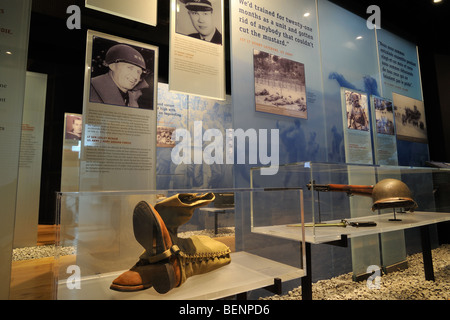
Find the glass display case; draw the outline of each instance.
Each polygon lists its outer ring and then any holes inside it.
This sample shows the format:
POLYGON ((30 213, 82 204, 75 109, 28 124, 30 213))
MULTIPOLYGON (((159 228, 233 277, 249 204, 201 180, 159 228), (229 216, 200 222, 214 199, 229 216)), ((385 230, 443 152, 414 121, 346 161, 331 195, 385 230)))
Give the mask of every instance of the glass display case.
MULTIPOLYGON (((278 173, 274 176, 261 176, 261 168, 252 168, 250 175, 251 188, 282 188, 288 189, 303 188, 303 194, 305 223, 302 225, 291 221, 280 224, 257 223, 257 211, 252 211, 253 217, 251 227, 252 234, 268 235, 294 241, 304 241, 306 245, 306 255, 307 275, 302 278, 302 299, 312 299, 312 275, 316 267, 312 263, 311 245, 324 244, 342 247, 351 247, 351 259, 354 281, 367 280, 374 268, 382 269, 384 273, 407 268, 405 229, 419 228, 426 280, 434 280, 431 252, 429 225, 450 220, 450 212, 448 204, 445 200, 450 180, 450 170, 427 168, 304 162, 280 166, 278 173), (303 231, 299 230, 300 226, 304 227, 303 231)), ((335 263, 335 258, 330 257, 316 257, 323 263, 335 263)))
POLYGON ((251 168, 251 188, 302 188, 304 192, 304 202, 305 228, 304 235, 296 229, 299 225, 292 223, 277 225, 252 224, 252 232, 266 234, 300 241, 304 239, 307 243, 325 243, 340 240, 344 237, 351 238, 406 229, 450 220, 450 209, 441 203, 450 182, 450 170, 432 168, 343 164, 303 162, 280 166, 277 176, 265 176, 260 174, 260 168, 251 168))
MULTIPOLYGON (((105 299, 216 299, 232 296, 262 288, 278 293, 283 282, 301 278, 306 273, 304 244, 303 240, 277 239, 270 235, 256 238, 245 235, 250 226, 248 222, 271 224, 292 223, 301 224, 303 220, 303 190, 296 189, 286 190, 281 188, 259 189, 246 189, 202 190, 165 190, 134 192, 63 192, 57 194, 57 215, 59 219, 56 272, 57 277, 56 296, 59 300, 78 299, 90 300, 105 299), (184 239, 212 239, 228 247, 230 252, 230 262, 219 268, 206 272, 195 272, 179 286, 172 289, 166 293, 161 293, 153 287, 127 292, 110 289, 112 282, 133 267, 142 256, 144 250, 136 235, 136 228, 146 228, 132 220, 138 203, 144 201, 160 210, 157 205, 174 196, 189 194, 203 195, 213 193, 213 200, 194 209, 192 217, 176 229, 176 237, 184 239), (282 199, 289 197, 293 201, 282 203, 282 199), (285 214, 278 214, 281 205, 285 214)), ((296 230, 301 233, 303 228, 298 226, 296 230)), ((173 214, 184 214, 175 210, 173 214)), ((202 254, 199 249, 197 257, 202 254)))

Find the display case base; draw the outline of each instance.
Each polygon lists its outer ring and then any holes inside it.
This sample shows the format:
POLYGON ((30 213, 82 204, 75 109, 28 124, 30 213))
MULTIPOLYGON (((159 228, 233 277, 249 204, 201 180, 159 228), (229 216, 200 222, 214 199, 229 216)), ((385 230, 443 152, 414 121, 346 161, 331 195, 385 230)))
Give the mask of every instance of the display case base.
POLYGON ((109 289, 111 282, 124 271, 85 277, 80 280, 80 289, 69 289, 71 283, 67 281, 60 281, 58 285, 57 300, 64 300, 207 300, 218 299, 240 294, 256 289, 273 287, 276 280, 287 281, 300 278, 306 275, 304 270, 244 252, 231 253, 231 264, 214 271, 189 278, 181 287, 173 289, 166 294, 159 294, 152 288, 146 290, 134 292, 119 292, 109 289))
MULTIPOLYGON (((450 220, 450 213, 438 212, 415 212, 411 213, 405 213, 397 214, 398 217, 401 217, 401 221, 388 221, 392 217, 392 213, 377 215, 373 214, 360 218, 348 219, 352 222, 365 221, 369 220, 376 223, 376 226, 370 227, 353 227, 349 226, 345 227, 309 227, 305 228, 305 241, 312 244, 316 244, 327 243, 341 240, 343 235, 347 238, 352 238, 394 231, 409 229, 446 221, 450 220)), ((258 227, 254 227, 252 231, 256 233, 268 235, 293 240, 302 241, 302 234, 297 227, 286 225, 275 225, 277 226, 258 227)), ((328 221, 326 223, 332 224, 340 222, 340 220, 328 221)))

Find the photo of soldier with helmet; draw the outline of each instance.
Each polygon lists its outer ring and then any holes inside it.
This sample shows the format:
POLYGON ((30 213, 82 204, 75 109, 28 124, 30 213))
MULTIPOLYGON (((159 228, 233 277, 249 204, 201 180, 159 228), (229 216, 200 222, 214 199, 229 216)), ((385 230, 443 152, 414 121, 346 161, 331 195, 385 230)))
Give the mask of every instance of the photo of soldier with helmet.
POLYGON ((369 131, 370 125, 368 115, 368 105, 367 96, 363 94, 353 91, 346 90, 345 92, 347 115, 347 127, 350 129, 365 131, 369 131))
POLYGON ((155 51, 98 37, 93 37, 90 90, 89 101, 95 103, 99 103, 118 106, 140 108, 153 110, 154 106, 154 71, 155 51))

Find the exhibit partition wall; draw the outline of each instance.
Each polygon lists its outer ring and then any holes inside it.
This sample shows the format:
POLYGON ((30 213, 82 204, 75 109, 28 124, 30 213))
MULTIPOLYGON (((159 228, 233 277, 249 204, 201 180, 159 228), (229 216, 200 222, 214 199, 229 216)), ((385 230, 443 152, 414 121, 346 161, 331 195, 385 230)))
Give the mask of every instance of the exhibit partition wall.
POLYGON ((14 234, 14 228, 18 179, 18 173, 22 120, 26 74, 29 28, 31 9, 31 1, 0 0, 0 17, 1 21, 0 36, 0 145, 1 163, 0 168, 1 172, 0 189, 1 216, 2 222, 0 228, 1 239, 0 244, 0 299, 8 299, 11 270, 11 262, 14 234))
MULTIPOLYGON (((323 99, 323 85, 321 69, 321 58, 316 5, 316 1, 253 1, 231 0, 230 4, 231 44, 231 85, 233 108, 233 122, 234 130, 241 130, 247 134, 248 144, 244 145, 238 143, 235 147, 236 156, 234 168, 235 187, 250 186, 250 170, 254 167, 263 167, 261 174, 267 177, 267 184, 259 184, 251 187, 302 187, 290 175, 279 174, 279 165, 301 161, 326 159, 327 146, 326 125, 325 121, 326 111, 323 99)), ((260 234, 255 235, 251 230, 252 221, 248 219, 243 225, 243 230, 236 230, 236 244, 237 248, 248 241, 260 245, 271 240, 274 247, 282 250, 280 244, 260 234)), ((253 222, 257 225, 269 223, 261 220, 257 211, 253 216, 253 222)), ((283 204, 292 200, 287 195, 280 195, 283 204)), ((236 220, 244 219, 236 210, 236 220)), ((271 203, 264 203, 264 207, 270 207, 271 203)), ((279 207, 280 217, 284 208, 279 207)), ((270 254, 277 255, 276 249, 270 254)), ((284 256, 286 260, 294 258, 284 256)))
MULTIPOLYGON (((94 31, 88 29, 87 40, 81 146, 79 184, 79 192, 134 190, 156 190, 156 134, 157 104, 158 47, 94 31)), ((81 227, 94 224, 101 230, 108 224, 116 212, 120 212, 124 209, 115 203, 102 200, 98 202, 81 201, 70 204, 79 210, 78 223, 81 227)), ((85 232, 79 235, 80 247, 88 246, 96 250, 98 246, 103 246, 102 241, 90 241, 93 233, 85 232)), ((123 251, 134 241, 126 237, 119 245, 123 251)), ((87 256, 84 260, 78 257, 77 264, 89 264, 93 257, 87 256)), ((99 230, 97 237, 108 241, 110 234, 99 230)), ((111 242, 111 248, 116 244, 111 242)))
POLYGON ((88 30, 87 40, 83 117, 83 142, 81 146, 80 191, 135 190, 156 189, 156 107, 158 64, 158 47, 88 30))
POLYGON ((225 101, 212 99, 170 91, 168 84, 158 83, 157 148, 156 183, 158 189, 202 189, 233 188, 233 164, 226 161, 233 152, 233 147, 227 144, 229 134, 232 129, 232 113, 231 98, 228 94, 225 101))
POLYGON ((61 185, 60 190, 63 192, 75 192, 79 191, 79 179, 80 157, 82 134, 82 123, 83 121, 82 114, 65 113, 64 118, 64 127, 62 131, 63 143, 61 173, 61 185))
MULTIPOLYGON (((416 45, 404 40, 326 0, 247 1, 231 0, 231 64, 233 115, 233 129, 240 128, 249 135, 253 132, 258 139, 258 150, 250 143, 241 150, 247 158, 243 162, 236 161, 234 168, 235 187, 246 187, 250 185, 249 171, 254 167, 266 168, 267 186, 301 187, 293 176, 278 174, 277 166, 304 161, 316 161, 373 165, 424 165, 429 158, 426 131, 418 54, 416 45), (407 139, 397 133, 405 126, 407 139), (411 140, 411 135, 419 137, 411 140)), ((369 264, 386 267, 405 262, 405 247, 403 230, 387 238, 374 235, 352 241, 352 264, 355 278, 366 275, 369 264)), ((365 176, 354 174, 349 170, 345 179, 350 184, 375 185, 378 177, 374 172, 365 176)), ((349 203, 352 216, 357 217, 362 209, 370 205, 370 199, 352 198, 349 203)), ((340 249, 331 248, 321 251, 322 259, 326 256, 335 261, 339 260, 340 249)), ((338 274, 341 266, 335 266, 336 270, 327 270, 323 273, 338 274)), ((247 230, 243 230, 242 237, 252 236, 247 230)))
POLYGON ((39 73, 27 72, 23 110, 18 179, 15 222, 14 239, 14 248, 31 247, 36 245, 37 241, 41 179, 41 173, 43 142, 44 128, 45 107, 47 88, 47 75, 39 73))
MULTIPOLYGON (((346 163, 367 164, 375 163, 373 137, 374 132, 370 120, 370 96, 375 95, 380 95, 380 80, 376 34, 375 28, 369 29, 365 20, 327 1, 318 1, 319 26, 321 41, 325 105, 327 106, 326 127, 332 131, 330 138, 333 145, 328 162, 341 161, 346 163), (337 23, 344 20, 346 23, 337 23)), ((384 249, 377 234, 351 240, 353 277, 363 276, 370 265, 376 265, 381 266, 388 261, 382 261, 382 253, 384 249)), ((349 169, 348 174, 348 183, 356 185, 376 185, 375 172, 365 175, 361 175, 349 169)), ((353 197, 349 200, 351 216, 356 217, 364 213, 364 208, 370 208, 370 199, 363 197, 353 197)), ((404 239, 400 239, 393 249, 401 248, 401 253, 395 260, 388 265, 405 261, 404 239)))

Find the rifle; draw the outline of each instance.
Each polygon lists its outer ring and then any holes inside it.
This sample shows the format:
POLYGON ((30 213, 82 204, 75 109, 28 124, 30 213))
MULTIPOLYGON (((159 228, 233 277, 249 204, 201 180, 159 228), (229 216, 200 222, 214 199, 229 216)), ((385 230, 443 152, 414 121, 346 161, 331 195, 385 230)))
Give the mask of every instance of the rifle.
POLYGON ((323 192, 335 191, 338 192, 346 192, 349 196, 352 195, 369 196, 371 198, 374 186, 372 185, 355 185, 333 184, 315 184, 314 182, 307 184, 308 191, 312 189, 316 191, 323 192))
MULTIPOLYGON (((305 227, 344 227, 344 228, 348 226, 357 227, 372 227, 377 226, 377 223, 373 221, 355 222, 350 222, 346 219, 342 219, 340 222, 332 223, 325 223, 327 222, 321 223, 308 223, 304 224, 305 227)), ((302 225, 303 224, 290 224, 292 225, 288 225, 288 227, 301 227, 302 225)))

